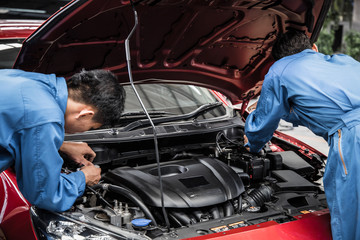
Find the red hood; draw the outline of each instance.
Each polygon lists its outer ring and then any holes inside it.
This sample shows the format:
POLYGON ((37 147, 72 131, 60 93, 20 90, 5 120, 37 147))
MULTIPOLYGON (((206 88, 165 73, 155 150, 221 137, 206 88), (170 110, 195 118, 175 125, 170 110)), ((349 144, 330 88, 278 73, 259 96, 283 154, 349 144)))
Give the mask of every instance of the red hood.
MULTIPOLYGON (((136 1, 135 6, 138 13, 139 25, 130 42, 133 76, 135 81, 162 81, 200 85, 222 92, 235 104, 258 92, 260 82, 273 62, 269 52, 277 34, 290 27, 304 30, 315 41, 332 0, 255 1, 223 0, 161 0, 136 1)), ((51 18, 26 40, 15 65, 16 68, 46 73, 53 73, 67 77, 83 68, 87 69, 104 68, 109 69, 117 74, 120 82, 128 82, 128 77, 124 42, 132 28, 134 23, 134 14, 129 2, 125 0, 78 0, 69 4, 51 18)))

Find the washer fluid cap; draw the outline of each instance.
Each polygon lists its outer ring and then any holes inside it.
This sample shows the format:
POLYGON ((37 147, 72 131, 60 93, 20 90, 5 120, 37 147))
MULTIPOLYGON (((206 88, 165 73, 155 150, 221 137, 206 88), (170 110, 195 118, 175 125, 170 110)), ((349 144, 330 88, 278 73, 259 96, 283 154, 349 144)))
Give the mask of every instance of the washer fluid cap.
POLYGON ((152 220, 146 219, 141 218, 139 219, 135 219, 130 222, 134 225, 132 226, 139 227, 143 227, 148 226, 151 221, 152 220))

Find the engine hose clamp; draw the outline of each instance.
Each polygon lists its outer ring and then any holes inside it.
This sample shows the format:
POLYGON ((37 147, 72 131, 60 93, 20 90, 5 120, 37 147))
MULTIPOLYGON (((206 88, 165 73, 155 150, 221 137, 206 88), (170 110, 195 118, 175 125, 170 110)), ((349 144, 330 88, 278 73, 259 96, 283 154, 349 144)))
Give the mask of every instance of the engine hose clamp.
POLYGON ((103 185, 102 183, 102 187, 104 190, 108 190, 108 188, 110 185, 111 184, 104 183, 103 185))

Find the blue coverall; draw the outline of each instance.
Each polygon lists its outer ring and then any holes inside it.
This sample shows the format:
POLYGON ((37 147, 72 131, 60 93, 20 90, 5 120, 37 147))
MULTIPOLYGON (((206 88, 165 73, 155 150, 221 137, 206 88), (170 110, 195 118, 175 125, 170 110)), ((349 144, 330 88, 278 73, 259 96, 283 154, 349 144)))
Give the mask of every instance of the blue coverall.
POLYGON ((333 239, 360 239, 360 128, 360 63, 348 56, 340 54, 329 56, 307 49, 300 53, 285 57, 274 63, 265 77, 257 107, 247 118, 245 126, 245 133, 248 138, 250 151, 257 152, 269 141, 281 118, 291 122, 296 126, 300 124, 307 127, 313 132, 327 140, 330 148, 323 181, 328 204, 330 210, 332 233, 333 239))
POLYGON ((70 209, 77 197, 82 196, 85 186, 85 177, 82 171, 66 174, 60 173, 63 161, 58 152, 64 138, 64 116, 66 108, 68 95, 66 83, 64 78, 59 78, 52 74, 48 75, 17 70, 0 70, 0 172, 12 166, 15 168, 17 181, 20 190, 26 199, 32 204, 45 209, 57 211, 64 211, 70 209))

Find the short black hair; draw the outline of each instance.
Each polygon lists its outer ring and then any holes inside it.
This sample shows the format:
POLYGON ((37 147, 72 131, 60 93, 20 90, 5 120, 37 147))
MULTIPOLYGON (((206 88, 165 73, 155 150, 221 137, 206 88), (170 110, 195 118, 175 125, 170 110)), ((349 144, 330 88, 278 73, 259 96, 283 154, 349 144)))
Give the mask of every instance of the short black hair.
POLYGON ((80 72, 75 74, 67 80, 67 84, 69 96, 72 100, 92 106, 96 108, 97 112, 94 116, 93 120, 107 126, 114 126, 119 120, 124 109, 124 105, 126 94, 124 88, 119 83, 116 76, 111 71, 99 69, 89 71, 83 70, 80 72))
POLYGON ((272 55, 275 60, 278 60, 286 56, 292 55, 301 52, 306 49, 312 49, 312 44, 309 38, 305 33, 298 30, 294 30, 292 29, 282 34, 278 35, 277 39, 274 44, 272 48, 272 55))

